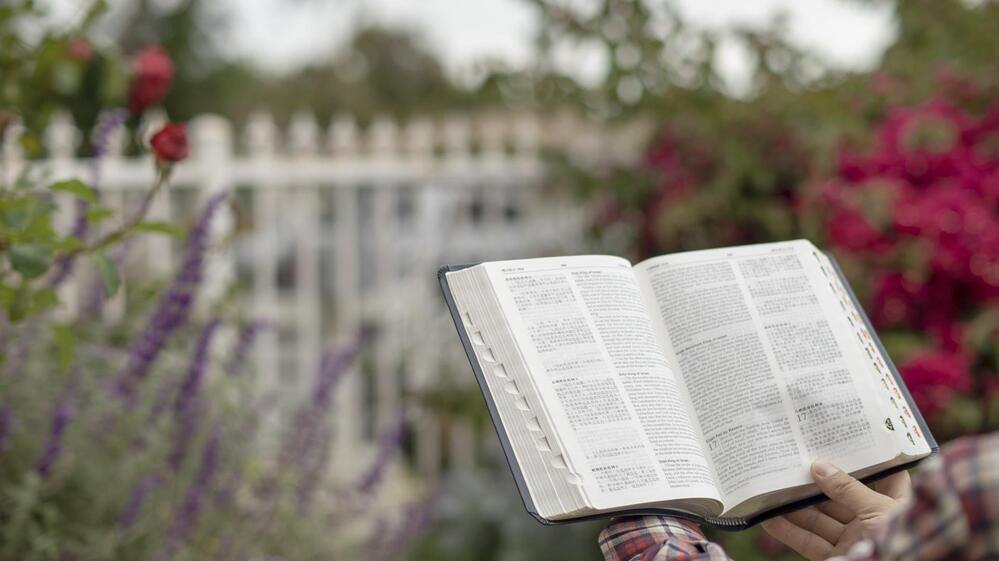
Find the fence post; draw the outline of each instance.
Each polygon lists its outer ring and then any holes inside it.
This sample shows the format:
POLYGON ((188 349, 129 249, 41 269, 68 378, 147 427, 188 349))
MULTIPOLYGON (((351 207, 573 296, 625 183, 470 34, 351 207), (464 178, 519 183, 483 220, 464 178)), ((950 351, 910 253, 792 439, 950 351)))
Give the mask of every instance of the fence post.
MULTIPOLYGON (((396 196, 401 188, 394 173, 389 173, 389 178, 373 185, 373 204, 371 220, 368 226, 372 241, 370 248, 374 254, 367 257, 373 265, 374 287, 364 300, 367 305, 366 315, 370 314, 377 323, 377 336, 372 345, 375 368, 376 418, 375 429, 380 433, 391 428, 400 414, 399 367, 400 332, 399 327, 401 310, 407 306, 411 290, 400 282, 397 273, 398 262, 395 249, 402 240, 395 211, 396 196)), ((386 172, 393 172, 401 162, 398 155, 399 130, 394 120, 384 116, 375 119, 368 132, 369 151, 373 164, 381 166, 386 172)))
MULTIPOLYGON (((293 249, 295 266, 295 335, 298 348, 298 374, 296 382, 300 390, 304 389, 317 365, 321 350, 320 340, 322 295, 320 285, 319 247, 318 238, 320 231, 320 198, 317 191, 318 186, 314 181, 291 186, 291 221, 295 242, 293 249)), ((320 132, 315 117, 308 113, 298 113, 292 119, 289 130, 288 139, 291 149, 291 158, 298 166, 307 167, 315 165, 317 149, 320 144, 320 132)))
POLYGON ((0 143, 0 179, 5 185, 9 186, 13 184, 25 164, 25 158, 21 148, 19 139, 24 129, 23 125, 16 118, 8 124, 0 143))
MULTIPOLYGON (((428 328, 426 320, 442 310, 434 295, 435 272, 439 257, 439 241, 442 225, 437 198, 441 195, 441 185, 432 178, 437 163, 434 154, 436 128, 429 119, 419 118, 408 122, 402 136, 406 160, 412 165, 416 176, 416 182, 412 187, 412 205, 409 229, 405 235, 412 242, 399 258, 406 260, 406 268, 410 273, 405 285, 410 287, 414 295, 411 305, 406 307, 406 322, 403 326, 404 340, 401 348, 406 360, 409 386, 405 389, 419 393, 434 387, 435 363, 439 357, 438 349, 433 344, 437 337, 433 327, 428 328)), ((414 457, 417 467, 422 474, 432 476, 439 472, 441 453, 439 420, 432 410, 417 402, 412 404, 408 420, 414 428, 414 457)))
MULTIPOLYGON (((332 238, 334 258, 330 260, 330 278, 334 279, 334 305, 336 316, 336 332, 348 337, 357 334, 361 328, 360 305, 361 298, 360 271, 361 258, 360 251, 358 210, 358 185, 349 183, 342 179, 330 187, 334 190, 333 234, 332 238)), ((337 433, 334 458, 341 462, 347 472, 358 469, 357 449, 362 446, 363 413, 362 392, 359 362, 354 362, 346 373, 336 396, 336 417, 337 433)), ((352 161, 359 151, 358 134, 354 120, 348 116, 337 116, 331 122, 328 132, 328 144, 332 153, 331 164, 337 166, 352 161)))
MULTIPOLYGON (((201 205, 214 194, 232 191, 231 160, 233 149, 231 125, 224 118, 213 115, 203 115, 191 122, 193 152, 201 192, 199 198, 201 205)), ((219 208, 210 224, 209 253, 206 257, 204 282, 198 300, 199 311, 204 314, 212 303, 216 302, 230 285, 234 277, 234 263, 231 251, 219 251, 219 244, 233 230, 232 200, 219 208)))
MULTIPOLYGON (((270 113, 258 111, 250 116, 244 131, 249 158, 248 163, 255 171, 252 175, 253 181, 249 186, 251 193, 250 217, 252 228, 247 243, 249 247, 250 273, 252 280, 251 310, 252 318, 272 322, 272 328, 262 330, 258 335, 253 355, 255 359, 256 373, 260 386, 257 392, 265 399, 276 399, 276 392, 281 386, 279 332, 284 326, 280 316, 276 289, 278 248, 276 242, 275 230, 278 208, 277 186, 272 184, 277 164, 274 153, 277 142, 277 128, 270 113)), ((271 407, 268 412, 270 417, 277 414, 276 407, 271 407)), ((267 432, 265 438, 276 437, 273 433, 267 432)), ((274 426, 270 421, 265 426, 274 426)))

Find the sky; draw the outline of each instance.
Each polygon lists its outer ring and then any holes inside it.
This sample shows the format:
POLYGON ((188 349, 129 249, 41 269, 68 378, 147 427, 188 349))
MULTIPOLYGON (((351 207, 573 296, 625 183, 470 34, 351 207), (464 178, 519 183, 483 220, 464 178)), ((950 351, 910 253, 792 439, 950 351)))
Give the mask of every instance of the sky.
MULTIPOLYGON (((350 38, 351 32, 363 23, 379 23, 414 28, 454 74, 460 74, 482 59, 502 60, 512 67, 523 66, 531 57, 532 40, 537 24, 533 8, 524 0, 212 0, 230 17, 220 42, 230 56, 250 59, 269 71, 287 71, 319 59, 350 38)), ((688 21, 700 27, 719 30, 734 25, 762 27, 778 12, 786 13, 790 40, 840 68, 863 69, 873 66, 893 38, 894 26, 889 4, 881 2, 870 3, 848 0, 677 0, 675 4, 688 21)), ((730 44, 721 47, 718 60, 723 77, 737 90, 749 75, 749 59, 739 46, 730 44)), ((572 70, 584 79, 597 80, 604 67, 599 57, 583 55, 572 63, 572 70)), ((50 0, 57 14, 67 15, 78 9, 86 0, 50 0)), ((593 0, 561 0, 572 4, 587 5, 593 0)), ((176 0, 158 0, 167 6, 176 0)))

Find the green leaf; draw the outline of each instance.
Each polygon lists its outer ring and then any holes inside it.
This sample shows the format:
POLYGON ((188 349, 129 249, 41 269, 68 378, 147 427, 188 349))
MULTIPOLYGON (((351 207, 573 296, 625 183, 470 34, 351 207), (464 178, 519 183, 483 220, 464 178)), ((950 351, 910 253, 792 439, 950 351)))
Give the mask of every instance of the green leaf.
POLYGON ((52 76, 52 84, 55 91, 63 95, 70 95, 76 92, 80 85, 83 74, 83 70, 80 65, 72 61, 62 61, 54 65, 52 76))
POLYGON ((73 179, 53 183, 50 188, 54 191, 69 193, 81 199, 91 203, 97 203, 96 193, 87 185, 78 179, 73 179))
POLYGON ((59 363, 63 370, 68 369, 72 362, 75 355, 76 337, 75 333, 70 325, 64 325, 56 324, 52 326, 53 337, 56 346, 59 363))
POLYGON ((58 240, 55 245, 55 250, 62 252, 68 252, 77 250, 83 248, 84 244, 81 239, 71 235, 70 235, 58 240))
POLYGON ((93 224, 97 224, 114 214, 113 210, 103 207, 96 207, 96 206, 88 209, 86 214, 88 223, 93 224))
POLYGON ((59 301, 56 291, 50 287, 44 287, 32 293, 32 300, 31 313, 35 313, 57 306, 59 301))
POLYGON ((111 297, 117 292, 120 282, 120 280, 117 269, 112 259, 103 252, 99 252, 94 255, 94 261, 98 271, 101 276, 104 286, 106 296, 111 297))
POLYGON ((9 260, 13 269, 26 278, 35 278, 45 273, 51 265, 53 256, 53 252, 51 248, 45 245, 36 243, 13 244, 9 250, 9 260))
POLYGON ((28 131, 23 131, 18 140, 21 147, 27 156, 34 157, 41 155, 42 151, 42 144, 38 137, 34 132, 28 131))
POLYGON ((4 309, 8 309, 16 295, 16 289, 1 282, 0 283, 0 306, 4 309))
POLYGON ((137 223, 134 227, 135 231, 140 232, 156 233, 168 235, 174 237, 183 237, 185 233, 183 229, 167 222, 153 221, 144 221, 137 223))
POLYGON ((2 218, 3 226, 10 231, 20 231, 27 227, 31 222, 35 214, 35 206, 32 201, 24 198, 15 199, 4 206, 2 218))
POLYGON ((7 310, 9 319, 13 322, 18 322, 24 319, 29 314, 30 294, 30 290, 26 282, 22 282, 8 301, 7 310))
POLYGON ((15 179, 13 183, 14 190, 26 190, 33 186, 33 182, 29 172, 32 166, 24 166, 15 179))
POLYGON ((87 29, 91 27, 98 18, 106 12, 108 8, 108 4, 107 0, 99 0, 92 2, 87 10, 86 14, 82 19, 80 26, 83 29, 87 29))

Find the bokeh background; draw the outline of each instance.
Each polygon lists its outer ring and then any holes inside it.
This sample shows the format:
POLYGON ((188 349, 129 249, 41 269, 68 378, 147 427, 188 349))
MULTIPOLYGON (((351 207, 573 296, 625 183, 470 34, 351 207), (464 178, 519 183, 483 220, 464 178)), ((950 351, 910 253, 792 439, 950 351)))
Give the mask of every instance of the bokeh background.
MULTIPOLYGON (((675 251, 805 237, 837 255, 939 441, 999 428, 999 3, 981 0, 835 0, 731 2, 612 0, 264 0, 6 1, 0 2, 0 530, 0 559, 356 559, 485 560, 598 559, 599 522, 544 528, 525 514, 435 283, 442 264, 569 253, 610 253, 637 259, 675 251)), ((738 560, 796 558, 760 532, 714 534, 738 560)))

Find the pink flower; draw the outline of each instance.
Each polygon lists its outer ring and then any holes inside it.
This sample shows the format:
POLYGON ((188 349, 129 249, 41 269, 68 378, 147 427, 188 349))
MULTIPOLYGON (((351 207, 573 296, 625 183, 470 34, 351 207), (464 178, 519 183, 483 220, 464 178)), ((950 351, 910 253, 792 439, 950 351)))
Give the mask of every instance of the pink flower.
POLYGON ((874 280, 871 304, 871 321, 877 326, 914 325, 918 323, 920 315, 920 308, 925 297, 925 291, 923 286, 907 278, 900 272, 878 273, 874 280))
POLYGON ((921 293, 919 304, 921 310, 920 321, 913 326, 934 333, 939 333, 943 331, 945 326, 955 323, 966 297, 964 286, 950 277, 935 272, 924 284, 921 293))
POLYGON ((874 226, 862 212, 848 207, 844 207, 837 210, 833 210, 830 217, 826 222, 826 235, 831 245, 842 249, 861 252, 884 253, 890 249, 891 244, 883 232, 874 226))
POLYGON ((942 94, 948 98, 963 101, 973 98, 978 92, 978 88, 973 80, 960 74, 951 67, 947 65, 941 65, 936 69, 935 78, 937 88, 942 94))
POLYGON ((962 353, 939 350, 931 350, 914 355, 900 365, 899 370, 922 413, 930 418, 939 414, 949 403, 952 398, 971 389, 971 377, 968 358, 962 353))
POLYGON ((953 353, 959 352, 962 347, 962 343, 964 336, 964 326, 954 321, 950 318, 936 317, 931 316, 926 327, 927 332, 937 343, 942 350, 953 353))
POLYGON ((956 177, 968 143, 967 136, 974 128, 971 120, 947 102, 940 100, 933 100, 916 108, 897 108, 891 111, 878 130, 876 148, 870 159, 870 165, 882 174, 901 179, 915 186, 926 186, 940 180, 956 177))
POLYGON ((993 209, 989 209, 975 193, 949 185, 942 185, 926 191, 908 190, 897 202, 894 211, 894 223, 898 232, 920 237, 929 243, 931 269, 945 273, 959 280, 968 280, 973 276, 970 268, 972 256, 988 252, 982 243, 990 237, 990 233, 999 229, 999 222, 993 209))
POLYGON ((866 179, 872 175, 877 171, 868 158, 859 155, 847 149, 843 148, 837 153, 837 165, 839 176, 845 180, 852 183, 857 183, 866 179))
POLYGON ((918 150, 927 150, 935 152, 943 152, 952 147, 956 141, 962 138, 962 133, 971 127, 971 120, 947 101, 940 99, 933 99, 921 105, 911 108, 897 108, 892 110, 877 132, 878 144, 880 148, 889 152, 898 152, 918 150))
POLYGON ((968 260, 968 266, 972 281, 972 295, 975 300, 982 302, 999 302, 999 223, 994 223, 986 232, 981 235, 977 249, 973 251, 968 260))
POLYGON ((89 63, 93 56, 93 48, 90 42, 84 37, 76 37, 69 40, 66 44, 66 51, 69 57, 83 64, 89 63))
POLYGON ((898 89, 898 81, 891 75, 885 72, 878 72, 871 77, 870 84, 871 87, 874 92, 881 96, 886 96, 892 93, 898 89))

